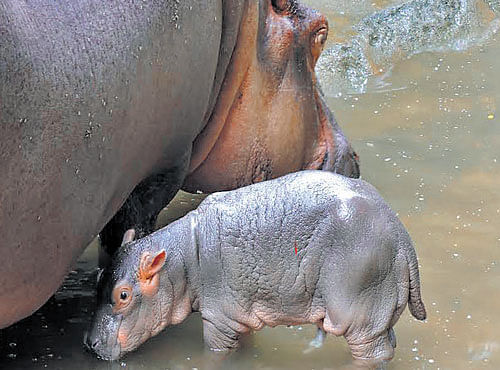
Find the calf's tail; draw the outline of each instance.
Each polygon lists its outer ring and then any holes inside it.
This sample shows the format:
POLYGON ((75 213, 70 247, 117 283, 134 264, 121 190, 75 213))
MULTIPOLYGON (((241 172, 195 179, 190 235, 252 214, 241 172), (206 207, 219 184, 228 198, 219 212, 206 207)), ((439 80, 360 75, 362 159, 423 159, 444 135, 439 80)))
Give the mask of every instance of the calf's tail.
POLYGON ((409 269, 409 294, 408 303, 409 309, 411 313, 416 319, 421 320, 426 320, 426 312, 424 304, 421 297, 420 284, 420 280, 418 267, 418 263, 415 251, 410 241, 407 250, 407 261, 409 269))

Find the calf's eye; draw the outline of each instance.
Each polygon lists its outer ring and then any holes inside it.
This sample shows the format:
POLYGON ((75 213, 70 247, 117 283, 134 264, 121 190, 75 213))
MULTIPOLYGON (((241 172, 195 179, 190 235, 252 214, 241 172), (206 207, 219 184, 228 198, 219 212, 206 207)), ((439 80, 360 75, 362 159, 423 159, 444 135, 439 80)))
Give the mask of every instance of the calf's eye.
POLYGON ((132 294, 133 290, 130 284, 126 283, 119 283, 112 291, 113 310, 115 313, 119 312, 129 306, 132 300, 132 294))

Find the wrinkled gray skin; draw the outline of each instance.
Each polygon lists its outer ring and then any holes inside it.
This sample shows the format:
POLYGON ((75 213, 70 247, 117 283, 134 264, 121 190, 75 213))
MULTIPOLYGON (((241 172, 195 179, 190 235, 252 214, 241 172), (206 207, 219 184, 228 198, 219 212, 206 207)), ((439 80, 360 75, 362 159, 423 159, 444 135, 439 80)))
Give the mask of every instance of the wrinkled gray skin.
POLYGON ((105 271, 99 283, 99 304, 85 343, 103 359, 117 359, 169 325, 180 323, 193 311, 201 311, 205 343, 213 350, 227 350, 237 347, 240 336, 250 330, 258 330, 265 326, 315 324, 327 333, 345 337, 355 359, 382 361, 392 359, 396 343, 393 327, 407 304, 414 317, 423 321, 427 315, 421 298, 417 258, 409 235, 394 213, 373 187, 366 182, 320 171, 304 171, 229 192, 216 193, 206 198, 198 208, 179 220, 147 237, 122 246, 112 267, 105 271), (140 277, 142 262, 158 257, 158 292, 146 297, 140 288, 145 283, 140 277), (126 308, 118 311, 120 291, 122 286, 129 286, 131 298, 126 308), (162 251, 166 251, 166 261, 161 261, 162 251))

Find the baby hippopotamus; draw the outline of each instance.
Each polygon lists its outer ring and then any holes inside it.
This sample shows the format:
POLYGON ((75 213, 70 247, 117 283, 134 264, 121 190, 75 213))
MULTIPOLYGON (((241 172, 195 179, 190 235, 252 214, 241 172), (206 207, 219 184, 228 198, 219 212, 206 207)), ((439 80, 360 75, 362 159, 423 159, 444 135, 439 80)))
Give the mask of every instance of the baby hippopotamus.
POLYGON ((236 348, 242 334, 268 326, 316 323, 320 339, 324 332, 345 337, 355 359, 383 361, 393 358, 396 341, 393 327, 407 304, 413 316, 421 321, 427 317, 421 297, 417 258, 409 235, 395 214, 372 186, 366 182, 323 171, 304 171, 230 191, 211 194, 196 209, 177 221, 142 239, 133 241, 133 233, 128 232, 110 267, 104 271, 98 283, 98 307, 85 342, 100 358, 113 360, 121 357, 170 325, 181 323, 192 311, 199 311, 203 320, 204 340, 210 349, 221 351, 236 348))

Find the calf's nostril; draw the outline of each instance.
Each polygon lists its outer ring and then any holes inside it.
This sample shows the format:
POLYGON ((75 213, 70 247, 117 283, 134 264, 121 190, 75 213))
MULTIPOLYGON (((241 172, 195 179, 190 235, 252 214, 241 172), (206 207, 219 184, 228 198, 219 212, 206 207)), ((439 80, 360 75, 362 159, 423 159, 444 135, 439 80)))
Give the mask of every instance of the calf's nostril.
POLYGON ((87 333, 85 333, 84 336, 84 342, 85 346, 89 348, 91 350, 95 350, 98 345, 99 345, 99 341, 97 338, 93 338, 87 333))
POLYGON ((89 344, 90 348, 94 350, 99 344, 99 340, 96 338, 94 339, 90 338, 89 340, 89 344))

